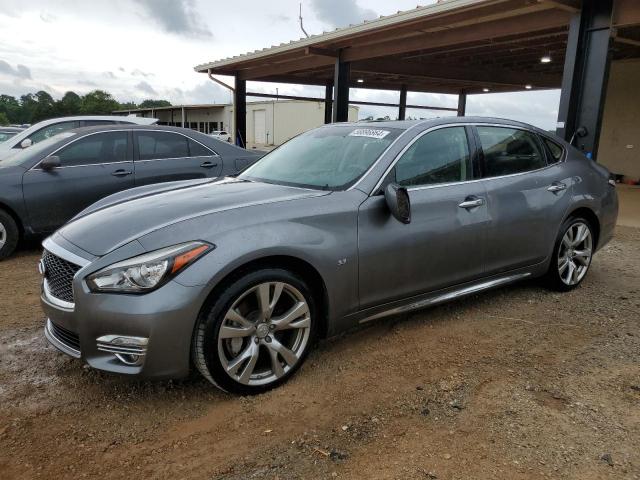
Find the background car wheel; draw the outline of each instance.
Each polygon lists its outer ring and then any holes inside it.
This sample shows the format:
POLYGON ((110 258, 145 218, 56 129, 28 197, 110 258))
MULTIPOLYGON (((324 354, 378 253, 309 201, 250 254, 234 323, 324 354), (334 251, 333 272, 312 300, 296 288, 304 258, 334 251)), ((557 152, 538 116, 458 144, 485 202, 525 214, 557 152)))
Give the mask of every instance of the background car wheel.
POLYGON ((568 291, 577 287, 585 277, 590 266, 595 244, 592 227, 589 221, 580 217, 571 217, 564 222, 557 238, 547 277, 547 282, 550 287, 559 291, 568 291))
POLYGON ((291 272, 281 269, 264 269, 247 274, 232 282, 217 298, 215 304, 202 313, 194 335, 193 356, 195 365, 204 376, 218 387, 230 392, 242 394, 254 394, 264 392, 285 382, 302 364, 316 335, 317 327, 316 303, 314 297, 305 281, 291 272))
POLYGON ((15 221, 7 212, 0 210, 0 261, 11 255, 17 246, 19 238, 19 230, 15 221))

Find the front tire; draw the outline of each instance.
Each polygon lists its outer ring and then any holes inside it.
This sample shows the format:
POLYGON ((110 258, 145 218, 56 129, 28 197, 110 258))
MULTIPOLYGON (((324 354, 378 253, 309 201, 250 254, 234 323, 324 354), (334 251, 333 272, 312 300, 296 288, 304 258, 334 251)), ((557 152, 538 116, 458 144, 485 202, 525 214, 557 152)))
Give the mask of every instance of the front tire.
POLYGON ((587 273, 591 263, 595 244, 592 225, 587 219, 580 217, 571 217, 563 223, 558 235, 547 275, 547 283, 550 288, 559 291, 569 291, 580 285, 587 273))
POLYGON ((246 274, 230 283, 216 299, 214 304, 204 309, 196 327, 193 344, 193 360, 199 372, 215 385, 226 391, 245 395, 262 393, 286 382, 303 363, 315 338, 318 324, 316 303, 313 294, 305 281, 290 271, 274 268, 268 268, 246 274))
POLYGON ((13 217, 3 210, 0 210, 0 261, 10 256, 14 251, 18 243, 19 237, 19 229, 13 217))

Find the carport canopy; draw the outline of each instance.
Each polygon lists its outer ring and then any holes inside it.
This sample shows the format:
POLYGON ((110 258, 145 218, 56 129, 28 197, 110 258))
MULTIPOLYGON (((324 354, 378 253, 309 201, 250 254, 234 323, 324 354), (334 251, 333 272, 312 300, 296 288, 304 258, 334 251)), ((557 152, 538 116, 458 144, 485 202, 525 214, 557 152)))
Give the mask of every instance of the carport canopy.
MULTIPOLYGON (((571 111, 578 98, 587 94, 583 88, 592 78, 584 78, 590 66, 602 73, 603 80, 593 88, 604 90, 609 61, 640 57, 640 3, 636 0, 447 0, 436 3, 280 45, 200 65, 194 68, 198 73, 235 76, 236 131, 242 138, 245 120, 241 118, 246 98, 246 81, 271 82, 326 86, 326 108, 333 111, 325 116, 326 121, 345 121, 350 87, 399 91, 399 117, 404 118, 407 91, 453 94, 460 95, 458 114, 464 114, 466 94, 474 94, 562 88, 567 101, 560 108, 560 116, 579 117, 580 113, 571 111), (605 53, 598 55, 598 49, 604 40, 600 32, 606 33, 605 53)), ((571 136, 580 118, 559 118, 560 134, 571 136)), ((592 100, 603 103, 599 97, 592 100)))

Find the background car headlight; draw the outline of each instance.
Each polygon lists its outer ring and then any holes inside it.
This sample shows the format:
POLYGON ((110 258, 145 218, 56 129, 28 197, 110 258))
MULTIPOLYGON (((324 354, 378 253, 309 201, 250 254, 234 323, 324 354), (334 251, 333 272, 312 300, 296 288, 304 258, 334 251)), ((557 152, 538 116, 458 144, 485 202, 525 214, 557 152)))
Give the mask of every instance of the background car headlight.
POLYGON ((96 292, 129 293, 142 293, 150 291, 162 285, 175 275, 209 251, 213 249, 213 245, 204 242, 194 241, 158 250, 111 265, 87 277, 87 283, 91 291, 96 292))

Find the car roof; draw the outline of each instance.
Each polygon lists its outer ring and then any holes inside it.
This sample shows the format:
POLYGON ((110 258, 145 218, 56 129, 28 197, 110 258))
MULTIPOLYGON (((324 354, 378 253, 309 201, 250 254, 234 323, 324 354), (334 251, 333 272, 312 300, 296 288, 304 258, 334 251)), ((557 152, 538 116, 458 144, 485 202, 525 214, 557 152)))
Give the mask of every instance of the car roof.
POLYGON ((471 123, 486 123, 521 127, 541 132, 545 132, 544 131, 532 125, 521 122, 508 119, 492 117, 470 116, 456 117, 458 116, 447 116, 443 117, 438 117, 430 119, 412 120, 393 120, 371 121, 348 122, 324 125, 328 127, 335 125, 374 128, 382 128, 380 127, 394 128, 406 130, 418 125, 422 125, 426 127, 460 123, 466 124, 471 123))

